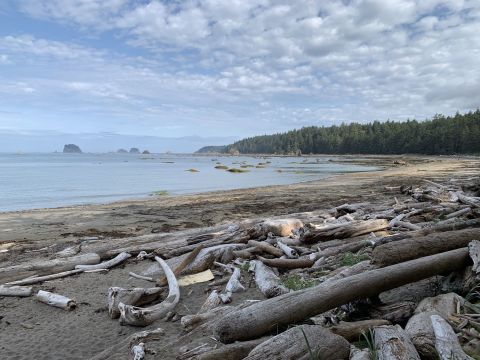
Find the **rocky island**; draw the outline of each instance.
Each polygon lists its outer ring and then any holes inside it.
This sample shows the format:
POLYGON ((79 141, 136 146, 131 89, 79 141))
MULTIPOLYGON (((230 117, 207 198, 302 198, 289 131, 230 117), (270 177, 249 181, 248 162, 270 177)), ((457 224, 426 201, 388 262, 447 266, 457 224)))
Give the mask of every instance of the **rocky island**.
POLYGON ((66 144, 63 149, 63 153, 82 153, 80 147, 74 144, 66 144))

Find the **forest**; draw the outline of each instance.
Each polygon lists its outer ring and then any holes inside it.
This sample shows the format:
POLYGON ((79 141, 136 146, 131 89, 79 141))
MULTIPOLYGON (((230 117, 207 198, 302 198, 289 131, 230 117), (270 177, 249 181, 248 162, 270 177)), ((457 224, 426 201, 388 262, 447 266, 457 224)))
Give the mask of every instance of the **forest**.
MULTIPOLYGON (((480 109, 468 113, 451 116, 436 115, 431 119, 422 121, 408 120, 403 122, 391 121, 381 122, 377 121, 367 124, 353 123, 336 126, 322 127, 313 126, 278 134, 258 136, 244 139, 222 148, 216 148, 218 152, 252 154, 352 154, 400 154, 409 153, 439 155, 454 154, 480 154, 480 109)), ((199 152, 206 152, 202 148, 199 152)))

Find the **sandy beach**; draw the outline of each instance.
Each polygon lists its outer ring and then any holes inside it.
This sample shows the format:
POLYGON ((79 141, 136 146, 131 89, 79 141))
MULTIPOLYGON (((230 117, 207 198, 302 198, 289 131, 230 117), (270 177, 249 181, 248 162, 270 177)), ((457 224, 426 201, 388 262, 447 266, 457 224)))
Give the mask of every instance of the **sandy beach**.
MULTIPOLYGON (((54 253, 88 238, 108 243, 119 238, 210 226, 249 218, 277 216, 292 213, 326 209, 346 203, 361 202, 392 202, 401 195, 385 190, 385 186, 418 185, 425 179, 445 182, 457 179, 476 178, 480 177, 480 159, 472 157, 368 156, 343 156, 338 161, 379 166, 380 171, 337 175, 318 181, 282 186, 275 186, 181 196, 161 196, 140 200, 124 201, 101 205, 91 205, 0 213, 0 258, 1 268, 28 260, 53 258, 54 253), (406 161, 408 166, 394 166, 393 162, 399 159, 406 161)), ((119 325, 118 321, 110 319, 106 312, 106 297, 109 286, 147 286, 145 281, 128 278, 128 271, 140 273, 149 266, 150 262, 132 260, 105 273, 82 274, 35 285, 34 290, 50 290, 75 298, 79 307, 71 313, 38 303, 34 298, 0 298, 0 354, 2 359, 88 359, 140 329, 119 325)), ((183 288, 178 313, 195 312, 205 299, 204 287, 200 284, 183 288)), ((158 322, 147 328, 163 327, 166 333, 160 342, 166 344, 177 338, 181 332, 180 322, 158 322)), ((236 302, 261 296, 256 289, 250 288, 235 299, 236 302)), ((168 359, 170 355, 166 352, 156 358, 168 359)))

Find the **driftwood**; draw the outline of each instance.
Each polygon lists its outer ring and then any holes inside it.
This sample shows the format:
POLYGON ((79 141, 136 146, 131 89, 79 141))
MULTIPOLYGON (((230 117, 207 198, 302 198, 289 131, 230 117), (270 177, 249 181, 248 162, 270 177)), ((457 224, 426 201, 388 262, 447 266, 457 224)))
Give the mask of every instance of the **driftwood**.
POLYGON ((436 314, 430 316, 432 324, 433 329, 435 334, 435 347, 439 355, 440 360, 474 360, 470 356, 466 355, 459 343, 456 335, 452 328, 443 318, 436 314))
POLYGON ((369 350, 370 349, 359 349, 352 345, 351 344, 350 353, 350 360, 372 360, 372 356, 369 350))
POLYGON ((94 253, 88 253, 71 257, 49 260, 28 262, 23 264, 0 268, 0 283, 10 282, 21 279, 34 276, 40 276, 52 274, 74 269, 76 265, 83 264, 96 264, 100 262, 100 256, 94 253))
POLYGON ((367 320, 352 322, 342 322, 329 328, 332 332, 343 337, 349 341, 357 341, 361 338, 362 334, 367 333, 369 329, 371 329, 377 326, 386 325, 390 325, 389 321, 381 319, 371 319, 367 320))
POLYGON ((328 226, 322 229, 323 228, 312 229, 305 232, 301 238, 301 242, 310 243, 334 239, 347 238, 358 236, 360 235, 382 230, 387 229, 389 225, 387 220, 383 219, 378 219, 374 220, 358 221, 353 221, 349 223, 341 224, 336 224, 336 226, 328 226))
POLYGON ((71 270, 54 274, 43 276, 39 276, 31 277, 21 280, 19 280, 7 283, 6 285, 28 285, 35 284, 41 282, 52 280, 65 277, 72 275, 78 274, 84 272, 84 270, 78 269, 73 269, 75 270, 71 270))
POLYGON ((221 304, 221 300, 219 294, 217 290, 213 290, 202 305, 198 312, 198 314, 204 313, 209 311, 215 308, 221 304))
POLYGON ((233 272, 229 280, 226 285, 225 290, 221 295, 220 293, 220 298, 223 303, 227 303, 231 302, 231 297, 234 292, 236 292, 245 290, 244 286, 240 283, 241 273, 239 268, 235 267, 233 272))
POLYGON ((280 268, 285 269, 289 269, 304 268, 311 267, 315 261, 308 258, 290 259, 267 259, 259 256, 258 259, 266 265, 272 267, 280 268))
POLYGON ((344 268, 341 270, 337 272, 332 272, 333 274, 325 279, 323 283, 327 283, 331 282, 347 277, 361 273, 367 271, 372 270, 376 268, 375 266, 371 264, 369 260, 365 260, 358 263, 349 267, 344 268))
POLYGON ((420 357, 411 341, 405 331, 398 325, 394 326, 379 326, 374 329, 374 341, 376 352, 376 360, 420 360, 420 357))
MULTIPOLYGON (((183 260, 173 271, 173 272, 175 276, 179 276, 186 267, 195 260, 195 258, 199 255, 200 251, 204 248, 202 244, 186 256, 183 260)), ((160 279, 159 279, 157 283, 159 286, 163 286, 167 285, 168 281, 166 276, 160 279)), ((209 260, 206 261, 209 262, 209 260)), ((208 259, 208 254, 207 257, 208 259)))
POLYGON ((0 285, 0 296, 10 296, 23 297, 27 297, 32 295, 32 287, 14 286, 6 286, 0 285))
POLYGON ((129 276, 142 280, 148 281, 151 282, 157 282, 151 277, 145 276, 137 274, 133 272, 129 272, 129 276))
POLYGON ((123 252, 119 254, 114 258, 108 261, 93 265, 77 265, 76 264, 75 269, 79 269, 87 271, 89 270, 108 269, 109 269, 121 263, 132 256, 129 253, 123 252))
POLYGON ((197 327, 210 321, 214 319, 218 319, 218 318, 231 312, 235 310, 235 307, 229 306, 220 306, 212 309, 206 312, 199 313, 195 315, 186 315, 181 318, 181 323, 183 327, 184 327, 186 331, 190 331, 197 327))
POLYGON ((202 354, 197 356, 196 360, 241 360, 245 358, 255 347, 266 340, 265 338, 258 339, 242 342, 238 342, 226 345, 218 349, 213 350, 202 354))
POLYGON ((271 233, 277 236, 286 237, 291 235, 293 231, 303 227, 303 222, 298 219, 294 219, 268 219, 256 226, 255 231, 252 235, 256 237, 264 236, 271 233))
POLYGON ((256 338, 278 326, 291 324, 357 299, 372 297, 384 291, 439 274, 451 272, 466 267, 470 261, 467 248, 463 248, 398 264, 384 268, 369 271, 332 282, 325 285, 321 284, 314 287, 286 294, 257 303, 227 315, 218 321, 214 329, 214 333, 219 340, 225 343, 256 338))
POLYGON ((283 253, 281 249, 275 247, 267 242, 263 241, 262 242, 253 240, 249 240, 248 243, 249 246, 256 247, 256 248, 261 250, 266 253, 268 253, 274 256, 279 257, 283 255, 283 253))
POLYGON ((253 263, 255 268, 255 281, 260 291, 268 298, 274 297, 279 295, 284 294, 289 292, 289 290, 281 284, 279 277, 273 272, 273 270, 260 261, 255 260, 250 263, 253 263))
POLYGON ((446 319, 453 314, 459 313, 460 309, 463 305, 465 301, 462 297, 454 293, 449 293, 423 299, 418 305, 415 311, 416 314, 423 312, 434 311, 436 312, 446 319))
POLYGON ((143 360, 145 357, 145 344, 142 342, 139 343, 139 344, 132 346, 131 351, 132 357, 133 355, 133 360, 143 360))
POLYGON ((277 245, 285 255, 289 258, 298 258, 298 254, 296 250, 292 249, 292 248, 285 244, 281 241, 277 241, 277 245))
POLYGON ((265 341, 253 349, 244 360, 262 360, 267 359, 288 360, 292 359, 307 360, 312 358, 310 352, 314 354, 320 354, 323 360, 335 360, 348 359, 350 351, 350 344, 343 338, 320 326, 312 325, 302 325, 290 329, 280 334, 265 341))
POLYGON ((473 266, 472 269, 476 274, 480 273, 480 241, 478 240, 474 240, 469 243, 469 254, 473 262, 473 266))
POLYGON ((175 308, 179 301, 180 297, 180 289, 177 280, 175 276, 164 260, 156 256, 155 259, 160 265, 168 278, 169 292, 167 298, 161 303, 148 308, 135 307, 131 305, 126 305, 122 303, 119 303, 118 308, 120 312, 120 322, 122 325, 145 326, 150 324, 156 320, 162 318, 175 308))
POLYGON ((126 289, 118 287, 111 287, 108 291, 107 300, 109 316, 113 319, 120 317, 120 312, 118 308, 118 304, 122 303, 126 305, 132 305, 139 306, 147 304, 159 298, 163 292, 163 289, 157 287, 151 288, 140 288, 126 289))
POLYGON ((36 294, 37 300, 51 306, 58 307, 64 310, 70 311, 74 309, 77 305, 75 301, 62 295, 57 294, 41 290, 36 294))
POLYGON ((456 231, 452 231, 441 233, 436 233, 417 238, 400 240, 395 242, 382 245, 375 248, 372 254, 372 262, 380 266, 386 266, 410 260, 467 246, 470 241, 475 239, 480 238, 480 229, 475 228, 473 229, 467 229, 456 231))
POLYGON ((422 359, 431 360, 438 360, 438 355, 435 346, 435 336, 432 325, 430 316, 438 313, 432 311, 425 312, 421 312, 416 314, 409 319, 406 325, 405 330, 422 359))

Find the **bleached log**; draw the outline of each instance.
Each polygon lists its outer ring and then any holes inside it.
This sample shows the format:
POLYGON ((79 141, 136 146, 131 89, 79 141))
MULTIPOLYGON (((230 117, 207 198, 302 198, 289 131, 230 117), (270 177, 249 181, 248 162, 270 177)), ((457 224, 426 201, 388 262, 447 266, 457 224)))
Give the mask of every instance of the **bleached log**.
POLYGON ((143 360, 145 357, 145 344, 142 342, 139 343, 139 344, 132 346, 131 350, 132 358, 134 360, 143 360))
POLYGON ((374 329, 374 341, 376 352, 376 360, 420 360, 420 357, 414 346, 405 331, 398 325, 393 326, 379 326, 374 329))
POLYGON ((245 290, 245 287, 240 283, 241 273, 239 268, 235 267, 233 272, 226 286, 224 291, 221 295, 220 293, 220 298, 223 303, 228 303, 231 301, 231 297, 234 292, 243 291, 245 290))
POLYGON ((440 360, 474 360, 465 353, 459 343, 456 335, 451 326, 440 316, 435 314, 430 316, 433 328, 435 335, 435 347, 438 353, 440 360))
POLYGON ((465 204, 469 205, 473 207, 480 208, 480 201, 479 201, 474 198, 467 196, 461 192, 456 192, 457 198, 458 196, 459 201, 465 204))
POLYGON ((287 245, 285 244, 281 241, 277 241, 277 245, 288 258, 298 258, 298 254, 297 251, 291 248, 287 245))
POLYGON ((268 298, 274 297, 283 294, 290 292, 286 287, 282 285, 279 277, 274 273, 272 269, 267 266, 260 261, 255 260, 250 263, 254 264, 255 277, 255 281, 257 286, 264 295, 268 298))
POLYGON ((140 288, 126 289, 118 287, 110 287, 108 291, 107 300, 109 316, 113 319, 120 317, 120 312, 118 308, 118 304, 122 303, 126 305, 132 305, 139 306, 147 304, 159 298, 163 292, 163 289, 157 287, 149 288, 140 288))
POLYGON ((80 252, 81 248, 81 247, 80 243, 79 245, 76 245, 68 247, 56 253, 56 256, 61 258, 70 257, 76 255, 80 252))
POLYGON ((271 233, 277 236, 285 237, 289 236, 296 230, 303 227, 303 221, 296 219, 268 219, 257 225, 255 235, 257 237, 271 233))
POLYGON ((287 269, 306 268, 310 267, 314 264, 314 260, 308 258, 288 259, 268 259, 258 256, 258 259, 266 265, 272 267, 287 269))
POLYGON ((308 230, 301 236, 301 241, 305 243, 310 243, 327 240, 353 237, 381 230, 387 229, 389 225, 387 220, 383 219, 374 219, 376 220, 356 221, 343 224, 340 226, 329 229, 314 229, 308 230))
POLYGON ((349 360, 372 360, 372 354, 371 354, 369 349, 359 349, 352 345, 351 346, 350 351, 350 355, 349 360))
POLYGON ((461 308, 465 302, 463 298, 457 294, 453 293, 449 293, 445 294, 441 294, 437 296, 433 297, 429 297, 424 299, 420 302, 415 310, 415 314, 423 312, 434 311, 436 312, 446 319, 453 314, 459 313, 461 308))
POLYGON ((151 282, 155 282, 155 280, 151 277, 140 275, 133 272, 129 272, 129 276, 142 280, 148 281, 151 282))
POLYGON ((89 270, 108 269, 109 269, 121 263, 132 256, 128 253, 124 252, 119 254, 114 258, 108 261, 93 265, 77 265, 76 264, 75 269, 85 270, 85 271, 89 270))
POLYGON ((222 316, 235 310, 235 307, 229 306, 220 306, 212 309, 206 312, 199 313, 194 315, 187 315, 182 317, 180 321, 182 326, 186 331, 190 331, 199 326, 205 323, 214 319, 217 319, 222 316))
POLYGON ((217 290, 213 290, 202 305, 197 314, 199 314, 207 312, 217 307, 221 304, 221 300, 219 294, 217 290))
POLYGON ((372 253, 372 262, 380 266, 385 266, 410 260, 467 246, 470 241, 476 239, 480 238, 480 229, 474 228, 455 231, 451 231, 440 233, 435 233, 420 237, 409 239, 405 239, 377 246, 372 253))
POLYGON ((23 297, 27 297, 32 295, 32 287, 16 286, 6 286, 0 285, 0 296, 10 296, 23 297))
POLYGON ((430 316, 437 313, 434 311, 428 311, 426 312, 421 312, 416 314, 409 319, 406 325, 405 330, 422 359, 429 360, 438 360, 438 355, 435 346, 435 336, 430 316))
POLYGON ((255 347, 266 340, 265 338, 258 339, 242 342, 238 342, 231 344, 226 345, 208 352, 201 354, 197 356, 196 360, 241 360, 245 358, 255 347))
MULTIPOLYGON (((199 246, 195 248, 192 252, 188 254, 178 266, 177 265, 173 271, 173 272, 176 277, 180 275, 184 269, 194 261, 204 247, 203 245, 199 245, 199 246)), ((164 286, 167 284, 167 280, 166 276, 158 280, 157 284, 160 286, 164 286)), ((209 255, 205 256, 205 262, 210 262, 210 256, 209 255)))
POLYGON ((409 223, 411 222, 401 221, 395 221, 392 226, 396 226, 405 228, 411 230, 420 230, 421 228, 421 227, 415 224, 409 223))
POLYGON ((225 316, 218 321, 214 329, 215 336, 223 342, 231 342, 237 340, 245 340, 259 337, 269 331, 274 327, 296 323, 317 314, 322 313, 357 299, 372 297, 384 291, 439 274, 447 273, 462 269, 470 264, 467 247, 451 251, 365 272, 332 282, 293 292, 259 302, 225 316))
POLYGON ((39 276, 31 277, 21 280, 19 280, 7 283, 6 285, 30 285, 42 282, 56 279, 66 277, 72 275, 78 274, 84 272, 84 270, 78 269, 73 269, 75 270, 71 270, 54 274, 43 276, 39 276))
POLYGON ((8 267, 0 268, 0 283, 12 282, 16 280, 23 279, 34 276, 40 276, 53 274, 74 269, 76 265, 83 264, 96 264, 100 262, 100 257, 95 253, 88 253, 66 258, 62 258, 50 260, 34 261, 8 267))
POLYGON ((445 219, 449 219, 459 217, 463 215, 467 214, 471 212, 471 208, 469 207, 462 209, 451 213, 445 216, 445 219))
POLYGON ((37 300, 51 306, 58 307, 65 310, 69 311, 74 309, 77 305, 75 301, 62 295, 57 294, 41 290, 40 289, 36 295, 37 300))
POLYGON ((277 257, 282 257, 283 253, 281 249, 277 248, 265 241, 248 240, 248 244, 249 246, 256 247, 256 248, 261 250, 266 253, 270 254, 277 257))
POLYGON ((336 281, 343 278, 362 273, 363 272, 375 269, 375 265, 371 264, 370 260, 365 260, 353 265, 348 267, 333 275, 326 278, 323 283, 327 283, 336 281))
POLYGON ((472 271, 479 275, 480 271, 480 241, 478 240, 474 240, 469 243, 469 255, 473 262, 472 271))
POLYGON ((284 332, 265 341, 254 348, 244 360, 262 360, 267 359, 288 360, 293 359, 306 360, 311 359, 311 353, 316 354, 321 354, 322 360, 336 360, 349 359, 350 349, 350 344, 343 338, 320 326, 312 325, 300 325, 292 328, 284 332))
POLYGON ((240 250, 234 250, 232 251, 232 255, 236 258, 250 259, 254 257, 255 255, 255 253, 261 252, 261 250, 254 246, 255 247, 250 247, 246 249, 240 250))
POLYGON ((362 335, 372 328, 379 326, 386 325, 390 325, 390 322, 388 320, 378 319, 370 319, 366 320, 351 322, 342 322, 329 328, 333 333, 339 335, 343 337, 349 341, 359 341, 362 335))
POLYGON ((159 304, 146 308, 136 307, 119 303, 118 308, 120 312, 120 322, 122 325, 145 326, 150 324, 156 320, 163 318, 166 314, 174 309, 178 303, 180 298, 180 289, 176 278, 172 271, 163 259, 159 257, 155 257, 155 260, 159 263, 166 275, 169 287, 169 292, 167 298, 159 304))

